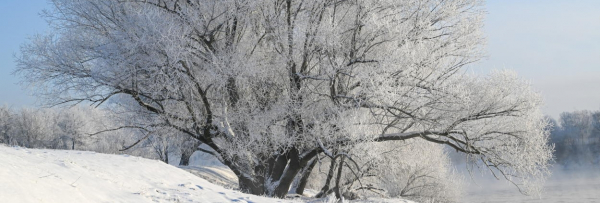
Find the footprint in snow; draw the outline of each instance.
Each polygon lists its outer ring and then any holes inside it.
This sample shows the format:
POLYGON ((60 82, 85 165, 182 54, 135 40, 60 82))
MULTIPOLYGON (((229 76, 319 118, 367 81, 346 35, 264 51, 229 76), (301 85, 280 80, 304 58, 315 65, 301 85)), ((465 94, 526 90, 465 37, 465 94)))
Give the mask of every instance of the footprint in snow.
POLYGON ((231 199, 232 202, 236 202, 245 203, 243 202, 250 203, 254 203, 254 202, 247 200, 250 198, 239 197, 241 198, 235 199, 231 199))

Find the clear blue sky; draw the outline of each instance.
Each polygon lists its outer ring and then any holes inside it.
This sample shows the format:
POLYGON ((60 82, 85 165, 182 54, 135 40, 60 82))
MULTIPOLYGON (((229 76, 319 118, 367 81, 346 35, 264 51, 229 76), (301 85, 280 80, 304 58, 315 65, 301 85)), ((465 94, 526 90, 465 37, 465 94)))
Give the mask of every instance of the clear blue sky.
MULTIPOLYGON (((488 13, 484 30, 488 39, 488 58, 470 69, 474 72, 484 74, 492 69, 512 69, 517 71, 520 76, 530 81, 536 89, 542 93, 546 104, 542 111, 556 119, 562 111, 587 110, 600 110, 600 0, 594 0, 489 0, 486 6, 488 13)), ((20 44, 26 42, 28 37, 48 30, 46 23, 38 14, 45 8, 49 8, 49 4, 44 0, 0 0, 0 103, 15 107, 34 106, 35 99, 29 95, 30 91, 22 88, 16 83, 20 80, 11 74, 15 66, 13 55, 18 53, 20 44)))
POLYGON ((46 21, 40 17, 39 13, 44 9, 51 6, 44 0, 0 0, 0 105, 5 104, 17 108, 24 106, 34 106, 35 98, 30 96, 30 91, 23 89, 18 83, 19 79, 11 74, 15 68, 14 55, 18 53, 20 45, 27 41, 27 38, 37 33, 42 34, 49 30, 46 21))

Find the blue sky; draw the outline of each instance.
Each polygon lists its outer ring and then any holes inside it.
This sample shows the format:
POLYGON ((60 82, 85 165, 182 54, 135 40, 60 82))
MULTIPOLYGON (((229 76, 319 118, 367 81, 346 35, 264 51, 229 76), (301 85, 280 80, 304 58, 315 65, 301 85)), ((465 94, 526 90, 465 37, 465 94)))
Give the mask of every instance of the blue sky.
POLYGON ((14 55, 18 53, 20 45, 27 41, 27 38, 37 33, 42 34, 49 30, 46 21, 38 15, 43 9, 51 7, 45 0, 1 0, 0 3, 0 105, 6 104, 6 105, 18 108, 24 106, 34 106, 35 98, 29 95, 32 93, 18 85, 19 79, 11 74, 15 68, 14 55))
MULTIPOLYGON (((488 58, 468 69, 476 73, 484 74, 493 69, 512 69, 518 72, 520 76, 530 81, 534 87, 544 96, 545 104, 542 110, 547 114, 555 118, 563 111, 585 110, 600 110, 600 1, 596 0, 488 0, 486 7, 488 12, 484 29, 488 40, 487 50, 488 58)), ((15 107, 35 106, 35 98, 29 96, 32 92, 16 84, 20 79, 10 74, 15 68, 13 55, 18 53, 20 44, 27 42, 27 38, 37 33, 44 34, 49 28, 39 14, 42 10, 51 6, 44 0, 0 0, 0 103, 15 107)))

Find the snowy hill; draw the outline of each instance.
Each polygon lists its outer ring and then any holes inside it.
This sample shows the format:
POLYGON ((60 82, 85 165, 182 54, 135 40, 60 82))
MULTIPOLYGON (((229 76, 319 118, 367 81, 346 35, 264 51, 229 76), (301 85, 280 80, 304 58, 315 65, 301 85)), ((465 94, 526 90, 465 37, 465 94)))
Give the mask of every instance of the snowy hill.
POLYGON ((266 198, 242 193, 218 186, 176 167, 165 164, 159 161, 124 155, 110 155, 91 152, 32 149, 12 147, 0 146, 0 202, 123 202, 246 202, 292 202, 287 200, 266 198))
MULTIPOLYGON (((223 188, 186 171, 193 168, 181 169, 156 160, 152 160, 126 155, 111 155, 92 152, 21 148, 0 145, 0 202, 17 202, 22 203, 55 202, 59 203, 74 202, 134 202, 138 203, 149 202, 227 202, 247 203, 303 202, 300 200, 286 200, 269 198, 247 194, 223 188)), ((411 201, 396 199, 371 199, 357 202, 391 202, 410 203, 411 201)), ((216 169, 204 174, 201 173, 203 169, 195 168, 197 174, 212 177, 228 173, 215 173, 216 169)), ((318 200, 313 199, 308 202, 336 202, 327 198, 318 200)))

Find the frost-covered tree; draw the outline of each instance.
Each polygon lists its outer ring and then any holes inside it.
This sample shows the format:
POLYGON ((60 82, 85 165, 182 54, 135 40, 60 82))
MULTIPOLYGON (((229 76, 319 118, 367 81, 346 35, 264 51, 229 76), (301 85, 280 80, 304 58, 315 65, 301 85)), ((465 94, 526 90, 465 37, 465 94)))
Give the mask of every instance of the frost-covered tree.
POLYGON ((40 95, 53 104, 88 102, 99 105, 116 96, 130 99, 117 101, 137 104, 137 112, 152 122, 140 122, 136 127, 148 130, 168 129, 188 135, 213 148, 216 156, 238 176, 241 190, 251 193, 282 197, 287 193, 294 179, 319 155, 346 156, 339 148, 363 143, 418 139, 449 146, 470 156, 476 164, 485 166, 522 188, 531 189, 532 181, 545 177, 551 155, 538 95, 513 73, 505 71, 496 72, 484 78, 468 75, 460 68, 481 59, 484 40, 481 34, 483 12, 480 0, 433 1, 425 0, 376 0, 368 1, 346 0, 222 0, 53 0, 54 9, 45 13, 54 28, 52 34, 36 37, 23 46, 16 71, 31 85, 38 87, 40 95))
POLYGON ((462 183, 461 177, 454 172, 450 159, 444 151, 444 146, 420 139, 360 144, 341 150, 348 152, 352 160, 346 159, 341 163, 342 156, 332 159, 325 157, 321 157, 312 170, 307 189, 318 191, 320 196, 324 196, 338 192, 347 199, 351 199, 370 196, 392 197, 399 197, 406 198, 420 202, 456 202, 460 196, 462 183), (343 168, 337 181, 340 164, 343 168))
POLYGON ((576 111, 572 112, 564 112, 560 114, 559 123, 550 135, 551 141, 555 146, 555 157, 557 162, 567 168, 575 168, 585 166, 596 165, 600 163, 600 158, 598 158, 600 151, 597 146, 600 144, 600 111, 576 111))
MULTIPOLYGON (((108 111, 101 109, 86 107, 58 108, 60 109, 45 108, 39 109, 26 108, 20 109, 14 109, 4 106, 0 108, 0 142, 13 146, 36 148, 79 150, 95 151, 105 153, 124 153, 119 150, 123 148, 124 142, 130 143, 138 140, 141 133, 133 132, 129 130, 112 131, 101 136, 97 136, 98 132, 102 132, 108 129, 116 128, 116 122, 108 111)), ((128 153, 149 158, 157 158, 150 153, 145 150, 136 149, 128 151, 128 153)))
POLYGON ((11 137, 10 133, 12 128, 12 124, 13 114, 12 110, 6 106, 1 106, 0 109, 0 143, 11 144, 11 137))
POLYGON ((25 108, 18 112, 17 116, 15 116, 12 123, 13 129, 11 133, 14 141, 13 144, 16 145, 31 148, 58 148, 61 143, 59 138, 55 136, 56 132, 58 131, 58 127, 56 124, 56 112, 49 110, 40 110, 25 108))

